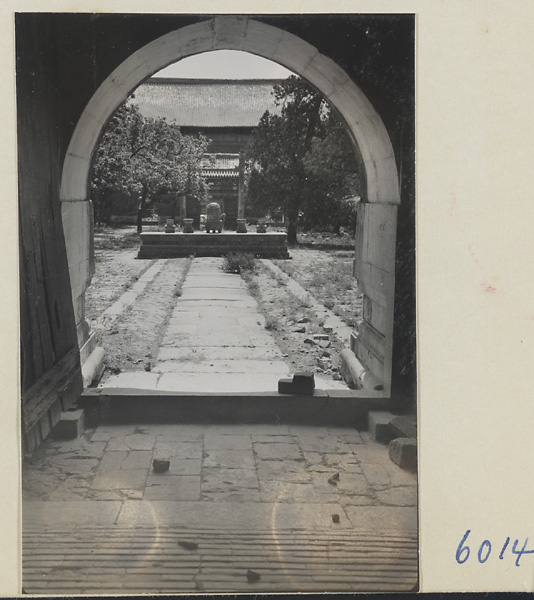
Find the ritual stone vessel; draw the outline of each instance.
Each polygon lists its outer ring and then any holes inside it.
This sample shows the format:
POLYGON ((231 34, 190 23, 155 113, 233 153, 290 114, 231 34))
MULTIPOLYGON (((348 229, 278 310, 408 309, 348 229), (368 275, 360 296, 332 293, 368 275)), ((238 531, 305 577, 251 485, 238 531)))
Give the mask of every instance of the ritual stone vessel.
POLYGON ((164 230, 167 233, 174 233, 176 228, 175 227, 174 221, 171 217, 166 220, 166 224, 164 230))
POLYGON ((206 211, 206 223, 205 228, 207 233, 215 232, 220 234, 224 225, 225 213, 221 213, 221 209, 219 204, 215 202, 207 204, 206 211))

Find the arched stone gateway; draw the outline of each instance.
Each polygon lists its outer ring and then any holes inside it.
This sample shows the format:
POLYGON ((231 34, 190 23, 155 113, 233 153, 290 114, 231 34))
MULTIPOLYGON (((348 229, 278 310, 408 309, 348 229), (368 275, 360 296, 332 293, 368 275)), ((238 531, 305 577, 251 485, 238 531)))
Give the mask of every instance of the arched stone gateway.
POLYGON ((346 361, 346 368, 366 386, 382 387, 386 394, 390 392, 393 327, 396 217, 396 208, 400 201, 398 174, 392 145, 381 118, 363 93, 339 66, 308 43, 288 32, 247 17, 219 16, 173 31, 149 43, 132 54, 105 79, 87 105, 77 124, 68 148, 63 167, 61 185, 62 216, 79 342, 82 353, 82 363, 86 362, 93 348, 84 315, 84 296, 91 279, 93 268, 89 178, 92 158, 103 127, 116 109, 142 81, 177 60, 200 53, 225 49, 246 51, 281 64, 307 80, 321 92, 344 119, 362 163, 365 175, 364 197, 359 210, 354 272, 364 294, 364 321, 352 340, 352 350, 362 364, 346 361))

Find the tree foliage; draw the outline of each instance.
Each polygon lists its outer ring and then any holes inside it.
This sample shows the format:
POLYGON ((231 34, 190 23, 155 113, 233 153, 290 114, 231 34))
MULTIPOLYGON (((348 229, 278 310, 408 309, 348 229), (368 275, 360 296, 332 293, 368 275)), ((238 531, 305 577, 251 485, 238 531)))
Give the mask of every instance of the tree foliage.
POLYGON ((167 122, 164 118, 152 119, 143 117, 135 104, 125 104, 118 109, 107 124, 97 149, 93 163, 91 186, 97 221, 110 210, 110 198, 113 193, 120 192, 128 194, 138 199, 137 224, 140 232, 143 209, 154 199, 155 194, 166 192, 173 192, 177 194, 187 194, 203 197, 208 193, 208 186, 201 173, 202 159, 209 143, 205 137, 183 136, 176 124, 167 122))
POLYGON ((248 157, 253 166, 249 172, 248 192, 249 202, 255 213, 282 211, 288 222, 288 242, 295 243, 299 216, 303 217, 306 228, 331 227, 338 231, 341 225, 350 218, 352 204, 345 199, 359 193, 359 173, 353 149, 342 123, 322 96, 302 79, 293 76, 274 87, 275 100, 280 107, 280 114, 264 113, 254 133, 248 157))

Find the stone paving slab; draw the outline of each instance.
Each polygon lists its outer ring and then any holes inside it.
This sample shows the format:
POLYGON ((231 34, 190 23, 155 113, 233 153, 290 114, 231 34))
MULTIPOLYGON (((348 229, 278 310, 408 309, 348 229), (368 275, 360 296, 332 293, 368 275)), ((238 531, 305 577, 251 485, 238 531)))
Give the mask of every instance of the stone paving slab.
POLYGON ((377 532, 394 533, 400 534, 409 532, 416 533, 418 526, 418 514, 415 507, 404 507, 392 509, 388 507, 380 506, 365 507, 365 508, 345 506, 344 510, 353 527, 357 530, 361 529, 372 530, 377 532))
POLYGON ((177 592, 184 590, 223 592, 254 591, 408 591, 417 583, 417 489, 415 476, 381 460, 388 449, 354 428, 278 425, 102 425, 84 438, 68 442, 50 441, 24 467, 23 532, 24 537, 23 578, 26 591, 41 593, 92 593, 177 592), (152 457, 171 457, 170 471, 157 475, 150 467, 152 457), (262 574, 254 589, 245 577, 249 568, 262 574), (79 473, 72 472, 69 456, 81 464, 79 473), (179 546, 178 541, 195 543, 193 548, 179 546), (42 480, 48 485, 31 485, 42 480))
POLYGON ((250 297, 247 288, 237 287, 233 288, 227 287, 218 287, 214 286, 206 287, 192 287, 184 285, 181 300, 185 301, 198 300, 224 301, 228 302, 243 301, 247 301, 250 297))
POLYGON ((317 529, 326 530, 351 529, 352 525, 346 516, 341 505, 332 504, 302 503, 239 502, 239 503, 219 501, 213 502, 202 501, 198 502, 168 502, 162 501, 149 503, 126 500, 117 521, 118 526, 154 527, 174 527, 179 526, 193 528, 211 527, 231 531, 243 530, 250 531, 269 529, 273 531, 282 530, 312 530, 317 529), (340 515, 340 523, 334 524, 331 517, 334 513, 340 515))
POLYGON ((201 330, 197 323, 194 330, 188 331, 184 331, 181 325, 168 325, 167 334, 162 343, 162 347, 188 347, 192 349, 204 346, 208 346, 221 348, 234 347, 247 347, 259 349, 264 348, 274 350, 276 347, 274 340, 270 339, 251 331, 243 332, 229 331, 226 336, 218 335, 214 335, 213 330, 201 330))
POLYGON ((96 490, 114 490, 118 489, 139 490, 144 490, 147 477, 147 470, 143 469, 133 469, 131 470, 109 470, 98 472, 91 487, 96 490))
MULTIPOLYGON (((258 309, 256 301, 250 296, 248 298, 244 297, 238 298, 218 299, 202 299, 202 306, 204 307, 217 309, 221 311, 231 309, 241 312, 246 311, 256 314, 258 309)), ((198 309, 199 303, 199 298, 182 298, 180 300, 178 312, 183 309, 198 309)))
POLYGON ((159 374, 140 371, 135 371, 131 372, 124 372, 108 377, 103 388, 125 388, 149 390, 155 389, 159 378, 159 374))
MULTIPOLYGON (((205 373, 200 379, 197 374, 187 373, 180 374, 168 373, 163 373, 157 384, 156 389, 162 391, 167 391, 199 393, 203 392, 210 393, 245 393, 270 392, 277 391, 277 384, 279 377, 274 374, 225 374, 221 373, 213 374, 205 373)), ((281 378, 286 375, 280 375, 281 378)))
MULTIPOLYGON (((158 364, 157 368, 158 372, 166 373, 223 374, 250 373, 273 374, 273 378, 277 377, 279 378, 289 376, 289 370, 287 364, 281 361, 265 360, 247 360, 241 359, 227 360, 223 359, 215 360, 205 360, 201 361, 168 361, 158 364)), ((223 348, 220 354, 224 356, 225 352, 223 348)))
POLYGON ((85 500, 67 501, 63 500, 57 501, 42 501, 24 500, 23 505, 22 518, 23 530, 30 528, 37 528, 42 531, 52 528, 61 528, 68 533, 72 528, 88 526, 95 528, 103 527, 107 528, 113 526, 123 506, 121 501, 92 502, 85 500))
MULTIPOLYGON (((150 473, 147 480, 148 484, 165 479, 177 476, 190 475, 200 475, 202 461, 200 457, 196 458, 183 458, 183 454, 181 454, 177 457, 173 457, 168 471, 162 473, 154 474, 150 473)), ((165 459, 169 459, 170 456, 166 449, 161 447, 156 447, 154 454, 154 458, 165 459)))
POLYGON ((192 272, 190 271, 188 275, 187 287, 190 289, 201 287, 229 288, 242 289, 246 289, 246 285, 241 278, 237 278, 231 274, 215 274, 207 275, 201 272, 192 272))
MULTIPOLYGON (((179 361, 194 361, 200 358, 209 361, 220 359, 220 351, 218 346, 200 346, 192 348, 162 347, 158 355, 158 368, 164 362, 168 360, 179 361)), ((224 346, 224 353, 227 360, 241 360, 245 359, 256 360, 275 360, 281 358, 281 352, 277 346, 269 344, 265 346, 246 347, 240 346, 224 346)))
MULTIPOLYGON (((175 306, 172 314, 173 318, 190 319, 200 320, 208 317, 210 318, 219 319, 227 318, 229 309, 237 305, 232 302, 214 301, 204 302, 199 307, 199 302, 189 301, 183 301, 175 306)), ((257 303, 248 302, 247 306, 240 305, 239 313, 239 317, 246 316, 250 318, 255 318, 258 314, 258 310, 257 303)))

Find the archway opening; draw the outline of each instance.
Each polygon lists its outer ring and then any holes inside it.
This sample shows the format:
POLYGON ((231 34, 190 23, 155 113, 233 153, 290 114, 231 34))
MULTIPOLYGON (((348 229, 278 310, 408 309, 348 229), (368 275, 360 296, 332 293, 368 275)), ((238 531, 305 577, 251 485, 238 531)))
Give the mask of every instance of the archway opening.
MULTIPOLYGON (((277 233, 298 225, 299 245, 291 248, 291 263, 276 259, 270 270, 257 266, 262 273, 247 283, 257 293, 262 286, 266 294, 256 294, 269 331, 293 372, 314 371, 318 388, 347 390, 339 371, 339 354, 349 343, 349 329, 362 321, 361 297, 352 273, 355 215, 361 179, 354 152, 344 126, 322 95, 293 73, 268 60, 238 51, 214 51, 181 60, 160 72, 139 86, 108 122, 94 158, 91 185, 95 219, 95 275, 86 295, 86 316, 101 334, 107 368, 101 385, 125 384, 129 374, 148 366, 153 374, 172 370, 216 372, 217 367, 200 340, 185 340, 177 326, 175 346, 181 345, 180 364, 172 365, 178 354, 156 348, 155 339, 164 337, 165 325, 177 299, 162 292, 163 271, 136 298, 127 331, 121 321, 113 324, 114 306, 102 318, 108 329, 101 327, 94 309, 113 293, 118 294, 146 268, 134 260, 137 248, 124 249, 123 245, 135 240, 134 222, 141 212, 138 187, 142 180, 153 189, 140 224, 144 232, 164 231, 168 219, 182 231, 185 217, 194 218, 194 231, 207 229, 198 219, 210 202, 217 202, 226 215, 225 228, 235 232, 238 213, 243 211, 251 241, 259 229, 277 233), (179 127, 181 148, 203 136, 207 145, 198 166, 208 185, 205 198, 188 194, 179 176, 174 189, 162 186, 168 158, 157 153, 165 140, 173 141, 174 126, 179 127), (288 213, 296 204, 299 214, 294 223, 288 223, 288 213), (147 295, 151 295, 151 313, 143 312, 147 295), (105 197, 101 192, 115 188, 120 190, 105 197), (103 216, 115 229, 102 227, 103 216), (160 133, 157 142, 151 134, 152 128, 160 133), (132 166, 122 164, 132 156, 132 166), (111 240, 118 241, 115 253, 111 240), (318 302, 312 311, 311 298, 318 302), (270 293, 273 285, 279 293, 270 293)), ((241 237, 228 252, 240 250, 244 241, 241 237)), ((207 236, 195 235, 197 246, 207 241, 207 236)), ((234 339, 235 328, 231 326, 227 337, 234 339)), ((212 326, 222 336, 220 321, 212 326)), ((167 243, 178 238, 163 235, 167 243)), ((247 345, 244 331, 240 345, 247 345)), ((173 258, 183 255, 178 247, 173 258)), ((143 244, 143 257, 150 255, 143 244)), ((258 371, 258 362, 248 365, 258 371)), ((279 378, 289 375, 280 369, 279 378)), ((134 297, 129 288, 125 298, 134 297)), ((246 361, 239 366, 246 372, 246 361)))
POLYGON ((290 69, 308 81, 325 96, 344 121, 359 153, 365 176, 364 200, 358 210, 358 230, 354 271, 364 295, 364 320, 360 329, 353 337, 351 345, 356 362, 355 371, 362 384, 369 373, 378 378, 387 395, 390 390, 393 331, 396 207, 400 200, 397 171, 391 142, 380 117, 368 100, 340 67, 296 36, 248 18, 218 17, 174 31, 146 45, 128 58, 106 79, 91 99, 78 123, 69 147, 64 165, 61 188, 62 211, 82 362, 88 359, 95 349, 85 321, 84 304, 85 291, 90 282, 93 270, 89 178, 92 157, 103 128, 112 114, 138 84, 162 68, 184 57, 220 49, 241 50, 270 59, 290 69))

